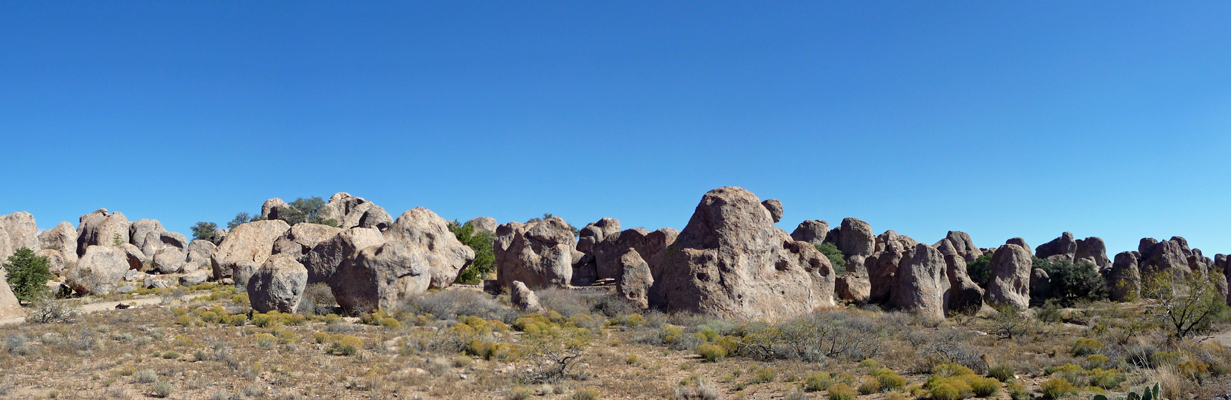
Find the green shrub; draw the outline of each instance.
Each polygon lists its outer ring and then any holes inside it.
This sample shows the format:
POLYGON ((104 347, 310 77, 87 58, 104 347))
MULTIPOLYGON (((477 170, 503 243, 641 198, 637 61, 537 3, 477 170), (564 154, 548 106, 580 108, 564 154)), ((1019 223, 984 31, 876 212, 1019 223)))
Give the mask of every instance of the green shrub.
POLYGON ((1097 266, 1083 261, 1075 262, 1063 260, 1051 262, 1035 257, 1033 267, 1043 269, 1050 279, 1051 293, 1045 294, 1046 298, 1032 299, 1039 303, 1048 298, 1054 299, 1068 307, 1078 301, 1092 301, 1106 299, 1108 295, 1106 284, 1104 279, 1098 272, 1097 266))
POLYGON ((881 391, 881 386, 878 380, 874 378, 869 377, 862 382, 857 389, 859 394, 863 395, 867 395, 875 393, 881 391))
POLYGON ((871 376, 877 380, 880 386, 881 390, 894 390, 903 388, 906 382, 905 378, 900 376, 890 369, 886 368, 881 368, 872 372, 871 376))
POLYGON ((585 388, 573 393, 572 400, 596 400, 600 397, 596 389, 590 388, 585 388))
POLYGON ((839 383, 832 386, 828 389, 829 400, 854 400, 856 396, 855 390, 849 386, 843 383, 839 383))
POLYGON ((1013 382, 1008 385, 1007 390, 1009 395, 1012 400, 1027 400, 1031 399, 1031 394, 1021 383, 1013 382))
POLYGON ((200 221, 191 227, 192 235, 195 240, 200 240, 213 241, 214 233, 217 228, 217 223, 200 221))
POLYGON ((1107 356, 1100 354, 1092 354, 1087 357, 1084 367, 1088 369, 1095 369, 1104 367, 1109 360, 1107 356))
POLYGON ((1095 369, 1090 372, 1090 377, 1089 384, 1092 386, 1104 389, 1112 389, 1117 387, 1128 378, 1117 369, 1109 369, 1105 370, 1101 369, 1095 369))
POLYGON ((809 392, 823 391, 828 389, 835 384, 829 373, 821 372, 812 372, 805 375, 804 384, 804 389, 809 392))
POLYGON ((826 256, 830 261, 836 275, 841 275, 846 273, 846 263, 843 253, 832 243, 822 243, 824 244, 815 245, 816 249, 826 256))
POLYGON ((9 257, 3 267, 7 273, 6 281, 18 299, 27 303, 32 302, 39 296, 47 292, 46 284, 53 276, 49 271, 48 258, 36 256, 34 251, 26 247, 22 247, 9 257))
POLYGON ((1043 395, 1043 398, 1052 400, 1061 398, 1070 394, 1077 394, 1079 389, 1067 380, 1059 378, 1052 378, 1040 385, 1040 389, 1043 395))
POLYGON ((978 397, 986 398, 995 396, 1000 391, 1000 382, 994 378, 972 377, 969 382, 972 389, 973 394, 978 397))
POLYGON ((960 400, 964 397, 961 391, 953 385, 949 383, 939 383, 941 384, 932 385, 928 392, 932 400, 960 400))
POLYGON ((1016 375, 1014 369, 1010 366, 1005 364, 1001 364, 993 367, 989 370, 989 376, 994 378, 1002 382, 1006 382, 1011 379, 1016 375))
POLYGON ((1074 344, 1072 351, 1073 356, 1084 356, 1098 353, 1100 351, 1106 346, 1097 340, 1088 338, 1079 338, 1074 344))
POLYGON ((469 247, 475 252, 475 260, 458 274, 457 282, 467 284, 479 284, 494 268, 494 252, 493 248, 494 238, 487 231, 476 231, 472 223, 468 222, 462 224, 455 220, 447 224, 450 230, 460 242, 469 247))
POLYGON ((717 345, 711 344, 703 344, 696 347, 696 353, 702 357, 707 361, 712 362, 717 362, 722 360, 728 355, 725 349, 717 345))
POLYGON ((972 281, 973 281, 981 287, 986 288, 990 284, 992 273, 990 266, 993 253, 988 253, 982 255, 972 262, 967 265, 967 272, 972 281))

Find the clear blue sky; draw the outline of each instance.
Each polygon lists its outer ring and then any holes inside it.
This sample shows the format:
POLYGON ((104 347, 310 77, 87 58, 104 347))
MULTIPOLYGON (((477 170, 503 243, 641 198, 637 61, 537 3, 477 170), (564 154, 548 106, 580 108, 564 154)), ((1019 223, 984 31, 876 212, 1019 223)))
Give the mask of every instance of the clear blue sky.
POLYGON ((770 2, 395 2, 120 2, 2 2, 0 6, 0 166, 4 174, 0 213, 30 211, 42 230, 102 207, 137 218, 152 218, 181 233, 198 220, 225 223, 239 211, 256 212, 266 198, 324 197, 341 190, 377 202, 395 216, 421 205, 451 220, 490 215, 503 223, 553 213, 580 227, 603 216, 619 218, 625 227, 683 228, 705 191, 732 184, 784 202, 786 231, 805 219, 864 218, 878 232, 891 229, 932 244, 950 230, 968 231, 979 246, 993 246, 1018 235, 1036 246, 1067 231, 1106 239, 1111 253, 1135 248, 1139 238, 1182 235, 1208 255, 1231 249, 1231 2, 770 2))

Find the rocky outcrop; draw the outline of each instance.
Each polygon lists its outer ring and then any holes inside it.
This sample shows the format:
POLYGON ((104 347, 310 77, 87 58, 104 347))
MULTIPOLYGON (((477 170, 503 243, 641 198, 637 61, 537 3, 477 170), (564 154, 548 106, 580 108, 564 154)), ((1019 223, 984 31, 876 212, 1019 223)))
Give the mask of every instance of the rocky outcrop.
POLYGON ((496 228, 498 227, 497 221, 491 217, 478 217, 468 221, 474 229, 475 232, 484 232, 494 236, 496 228))
POLYGON ((1011 305, 1025 311, 1029 306, 1030 297, 1031 271, 1033 267, 1032 257, 1027 249, 1014 244, 1007 244, 1000 247, 993 255, 990 266, 991 270, 991 278, 987 288, 985 301, 990 304, 997 305, 1011 305))
POLYGON ((262 204, 261 209, 260 220, 273 220, 280 219, 281 210, 289 206, 281 198, 272 198, 267 200, 262 204))
POLYGON ((347 229, 354 227, 374 228, 383 231, 393 224, 394 220, 386 210, 377 205, 362 198, 353 196, 344 192, 339 192, 330 197, 327 204, 319 210, 318 215, 322 220, 331 219, 335 220, 340 228, 347 229))
POLYGON ((271 256, 252 276, 247 282, 247 290, 253 311, 264 313, 271 311, 278 311, 284 313, 295 313, 307 284, 307 270, 303 265, 296 261, 292 254, 280 254, 271 256))
POLYGON ((1111 267, 1111 261, 1108 257, 1105 243, 1101 238, 1095 237, 1087 237, 1089 238, 1076 240, 1076 248, 1074 258, 1078 260, 1085 259, 1092 260, 1095 265, 1102 269, 1111 267))
POLYGON ((89 246, 79 260, 75 268, 69 272, 66 281, 67 285, 81 294, 106 294, 114 292, 129 269, 128 255, 122 248, 111 246, 89 246))
POLYGON ((863 261, 869 277, 869 301, 876 302, 885 302, 890 300, 892 291, 897 285, 897 271, 903 259, 907 257, 907 253, 912 251, 918 243, 908 236, 899 235, 894 231, 888 230, 877 237, 876 242, 877 253, 863 261))
POLYGON ((520 281, 532 289, 567 286, 570 281, 575 250, 573 236, 568 224, 558 216, 543 220, 532 220, 523 225, 514 221, 498 226, 494 249, 497 269, 497 280, 502 287, 510 287, 513 281, 520 281))
POLYGON ((401 242, 421 253, 426 268, 431 278, 430 287, 436 289, 447 287, 455 281, 461 270, 469 266, 475 257, 474 251, 460 242, 448 228, 448 222, 426 208, 419 207, 405 212, 383 233, 387 242, 401 242))
POLYGON ((617 219, 605 217, 596 222, 588 224, 579 232, 576 248, 579 251, 586 254, 591 254, 595 251, 594 247, 608 236, 615 235, 620 232, 620 223, 617 219))
POLYGON ((1186 241, 1181 237, 1174 237, 1169 240, 1159 242, 1149 238, 1143 239, 1139 248, 1145 247, 1144 251, 1140 252, 1139 266, 1143 275, 1147 275, 1152 272, 1169 271, 1182 276, 1192 272, 1187 259, 1191 253, 1186 241))
POLYGON ((179 284, 183 286, 194 286, 205 282, 210 278, 210 273, 205 270, 199 270, 184 275, 179 278, 179 284))
POLYGON ((795 230, 790 234, 794 240, 808 242, 817 245, 823 244, 829 231, 829 227, 827 221, 813 220, 805 220, 799 224, 795 230))
MULTIPOLYGON (((916 245, 909 257, 904 257, 899 266, 897 273, 897 284, 892 290, 890 303, 898 309, 914 312, 933 319, 944 319, 947 306, 946 301, 950 286, 946 271, 947 268, 944 257, 936 248, 921 243, 916 245)), ((844 227, 843 236, 847 233, 844 227)))
POLYGON ((42 232, 38 235, 39 245, 41 249, 58 251, 61 255, 62 259, 67 263, 75 263, 78 258, 78 254, 76 253, 77 233, 70 222, 62 222, 53 228, 42 232))
POLYGON ((7 283, 5 279, 0 279, 0 319, 5 319, 10 318, 21 317, 25 315, 19 302, 11 288, 7 283))
POLYGON ((519 281, 514 281, 510 287, 510 301, 518 310, 529 313, 543 312, 544 310, 539 301, 536 294, 523 283, 519 281))
POLYGON ((1052 289, 1051 280, 1049 274, 1042 269, 1035 268, 1031 271, 1030 284, 1029 289, 1031 298, 1040 300, 1051 298, 1052 296, 1052 289))
MULTIPOLYGON (((7 232, 0 228, 0 260, 6 260, 15 253, 16 249, 12 248, 7 232)), ((6 276, 4 273, 3 268, 0 268, 0 277, 6 276)))
POLYGON ((943 255, 946 265, 946 274, 951 288, 949 294, 948 309, 952 312, 957 312, 967 314, 974 314, 982 307, 985 291, 976 284, 969 276, 966 269, 966 255, 954 245, 951 239, 953 235, 943 239, 937 249, 943 255))
POLYGON ((837 246, 848 259, 852 256, 870 256, 875 248, 875 240, 876 236, 868 223, 856 218, 844 218, 842 222, 838 239, 837 246))
POLYGON ((187 272, 195 271, 203 267, 209 267, 211 262, 210 259, 213 255, 217 247, 212 242, 204 240, 194 240, 188 244, 186 251, 186 257, 185 264, 183 269, 187 272))
POLYGON ((810 312, 818 307, 834 305, 833 290, 835 275, 829 262, 811 243, 794 241, 785 232, 773 226, 772 217, 754 194, 739 187, 723 187, 706 193, 686 226, 667 252, 667 265, 660 278, 656 276, 654 285, 663 295, 662 308, 668 311, 689 311, 731 318, 775 319, 792 317, 810 312))
POLYGON ((646 262, 653 274, 659 273, 665 268, 667 247, 673 243, 679 233, 675 229, 666 228, 651 232, 641 228, 636 228, 620 231, 620 222, 612 218, 604 218, 596 223, 588 224, 577 244, 577 250, 592 257, 595 265, 595 279, 619 279, 624 273, 621 258, 630 250, 635 250, 646 262))
POLYGON ((65 268, 68 264, 60 250, 50 249, 43 249, 35 253, 35 256, 47 258, 49 271, 50 273, 58 276, 63 274, 65 268))
POLYGON ((782 204, 779 200, 775 199, 769 199, 762 202, 762 204, 770 213, 773 222, 776 223, 780 221, 784 213, 784 209, 782 204))
POLYGON ((1031 248, 1026 242, 1023 238, 1017 237, 1006 240, 1006 244, 1014 244, 1019 246, 1031 253, 1032 257, 1034 254, 1031 248))
POLYGON ((306 262, 301 263, 308 269, 308 283, 327 282, 346 259, 356 254, 359 250, 383 244, 387 241, 378 229, 372 228, 353 227, 342 231, 328 240, 313 247, 306 257, 306 262))
MULTIPOLYGON (((947 240, 957 253, 963 258, 966 263, 972 262, 983 255, 982 251, 974 245, 972 240, 968 233, 960 231, 948 231, 946 237, 943 241, 947 240)), ((940 248, 942 243, 938 242, 934 247, 940 248)))
MULTIPOLYGON (((140 219, 130 224, 129 233, 129 243, 144 251, 147 249, 146 242, 152 232, 155 235, 151 237, 156 240, 160 238, 160 234, 166 231, 163 226, 159 221, 150 219, 140 219)), ((150 247, 151 252, 145 253, 147 257, 152 257, 159 247, 150 247)), ((158 245, 161 245, 161 241, 159 241, 158 245)))
POLYGON ((835 283, 835 295, 842 300, 859 303, 867 302, 871 293, 871 286, 867 269, 865 267, 865 257, 856 255, 851 257, 848 261, 847 267, 847 273, 836 277, 835 283))
POLYGON ((41 250, 40 243, 38 239, 39 232, 34 217, 28 212, 20 211, 8 215, 0 216, 0 230, 6 231, 8 238, 10 248, 14 251, 24 247, 36 252, 41 250))
POLYGON ((220 229, 215 229, 214 233, 212 237, 212 243, 216 246, 220 245, 229 233, 229 229, 218 228, 220 229))
POLYGON ((1108 272, 1105 277, 1111 301, 1129 301, 1137 299, 1139 295, 1141 286, 1141 280, 1138 262, 1138 254, 1135 252, 1121 252, 1116 255, 1114 263, 1108 272))
POLYGON ((1057 260, 1061 260, 1073 261, 1077 249, 1077 245, 1073 234, 1069 232, 1063 232, 1061 236, 1051 241, 1041 245, 1035 249, 1035 256, 1053 261, 1057 260))
POLYGON ((153 258, 153 266, 159 273, 166 274, 178 273, 183 271, 186 259, 186 254, 175 247, 167 246, 157 252, 153 258))
POLYGON ((82 216, 78 228, 77 252, 79 256, 83 255, 89 246, 115 246, 130 242, 130 223, 124 214, 119 212, 110 213, 104 208, 82 216))
POLYGON ((619 258, 622 274, 617 280, 617 293, 622 297, 638 307, 644 309, 649 307, 649 293, 654 281, 649 265, 636 250, 629 248, 619 258))
POLYGON ((236 282, 245 282, 268 259, 272 252, 274 242, 290 229, 286 222, 279 220, 251 222, 239 225, 230 232, 216 250, 211 260, 211 264, 215 279, 234 278, 236 282))
POLYGON ((350 313, 365 313, 377 308, 387 310, 391 309, 408 296, 420 294, 427 291, 431 285, 432 277, 429 264, 423 252, 401 241, 390 241, 381 245, 362 249, 342 263, 332 277, 327 281, 339 305, 350 313))
POLYGON ((177 232, 160 232, 160 241, 166 246, 173 247, 182 252, 185 251, 190 242, 186 236, 177 232))
POLYGON ((125 243, 118 247, 125 252, 127 261, 131 270, 142 270, 149 259, 145 255, 140 249, 133 245, 128 243, 125 243))
POLYGON ((307 223, 300 223, 293 226, 288 230, 273 244, 272 254, 287 254, 295 258, 297 262, 302 264, 307 262, 308 254, 318 245, 331 239, 342 231, 338 228, 325 225, 307 223))

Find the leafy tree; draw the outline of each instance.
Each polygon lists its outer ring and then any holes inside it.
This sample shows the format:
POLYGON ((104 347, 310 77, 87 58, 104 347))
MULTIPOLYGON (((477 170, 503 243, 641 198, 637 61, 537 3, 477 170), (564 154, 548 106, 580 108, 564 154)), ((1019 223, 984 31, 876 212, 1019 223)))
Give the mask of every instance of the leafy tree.
POLYGON ((1227 304, 1214 282, 1223 278, 1223 274, 1217 271, 1204 272, 1197 270, 1186 274, 1170 271, 1158 271, 1147 274, 1143 279, 1142 292, 1143 297, 1160 300, 1157 316, 1170 331, 1174 338, 1181 338, 1209 330, 1211 323, 1227 310, 1227 304))
POLYGON ((1048 299, 1054 299, 1062 305, 1069 306, 1078 301, 1092 301, 1105 299, 1109 296, 1104 278, 1099 274, 1096 265, 1084 261, 1074 262, 1066 260, 1051 262, 1034 256, 1033 261, 1033 267, 1041 269, 1049 275, 1051 290, 1044 298, 1031 299, 1040 303, 1048 299))
POLYGON ((277 219, 282 220, 293 226, 299 223, 310 223, 326 225, 337 227, 339 225, 337 221, 333 219, 322 219, 320 216, 320 210, 327 204, 321 197, 312 197, 307 199, 299 198, 287 204, 287 206, 279 209, 277 219))
POLYGON ((192 233, 194 240, 213 240, 214 232, 217 228, 217 223, 200 221, 191 227, 192 233))
POLYGON ((7 273, 7 282, 19 300, 30 302, 46 291, 46 282, 53 277, 49 271, 48 258, 36 256, 33 250, 23 247, 16 251, 14 255, 10 256, 3 266, 7 273))
POLYGON ((832 243, 824 243, 819 245, 815 245, 816 249, 826 256, 830 261, 834 269, 836 275, 841 275, 846 273, 846 263, 843 253, 832 243))
POLYGON ((228 229, 234 229, 238 226, 255 220, 252 216, 245 212, 239 212, 233 220, 227 223, 228 229))
POLYGON ((467 284, 479 284, 494 268, 494 239, 487 231, 476 231, 470 222, 462 224, 455 220, 448 224, 449 229, 459 241, 471 248, 475 253, 475 260, 466 268, 459 272, 457 282, 467 284))
POLYGON ((992 253, 982 255, 968 265, 967 263, 967 273, 972 280, 982 288, 987 288, 987 287, 991 280, 992 272, 990 264, 992 259, 992 253))

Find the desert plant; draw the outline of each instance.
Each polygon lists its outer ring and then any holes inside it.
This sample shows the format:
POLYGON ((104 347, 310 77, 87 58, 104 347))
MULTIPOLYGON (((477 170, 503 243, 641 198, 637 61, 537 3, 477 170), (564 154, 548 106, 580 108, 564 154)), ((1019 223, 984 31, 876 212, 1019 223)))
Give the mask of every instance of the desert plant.
POLYGON ((992 253, 988 253, 982 255, 967 265, 967 273, 971 280, 983 288, 987 287, 991 280, 991 270, 990 265, 992 257, 992 253))
POLYGON ((703 344, 696 347, 696 353, 709 362, 716 362, 720 361, 726 357, 727 353, 725 349, 715 344, 703 344))
POLYGON ((996 312, 992 320, 995 333, 1001 338, 1012 339, 1019 337, 1029 332, 1031 322, 1025 314, 1015 306, 1011 305, 996 305, 994 308, 996 312))
POLYGON ((1043 398, 1052 400, 1061 398, 1068 395, 1078 393, 1078 388, 1068 381, 1068 380, 1060 378, 1053 378, 1046 381, 1040 385, 1040 390, 1043 395, 1043 398))
POLYGON ((28 303, 33 301, 43 293, 47 291, 46 282, 53 277, 49 270, 47 257, 36 256, 34 251, 25 247, 16 250, 14 254, 8 257, 7 262, 2 265, 7 273, 6 281, 18 299, 28 303))
POLYGON ((1001 382, 1007 382, 1014 377, 1016 373, 1012 367, 1006 364, 1000 364, 993 367, 989 370, 989 376, 994 378, 1001 382))
POLYGON ((1035 257, 1033 266, 1046 272, 1049 278, 1051 290, 1044 298, 1035 298, 1034 301, 1041 303, 1048 298, 1055 299, 1063 305, 1068 306, 1077 301, 1089 301, 1106 299, 1108 295, 1105 279, 1098 272, 1097 266, 1085 261, 1074 262, 1065 260, 1052 262, 1035 257))
POLYGON ((233 219, 227 223, 227 228, 231 230, 235 229, 238 226, 256 220, 256 219, 246 212, 239 212, 233 219))
POLYGON ((49 292, 44 292, 43 294, 35 298, 31 306, 26 310, 26 321, 32 323, 71 323, 78 319, 80 314, 77 309, 65 301, 56 301, 49 292))
POLYGON ((190 228, 193 236, 194 240, 203 240, 210 241, 214 238, 214 233, 217 228, 217 224, 212 222, 199 221, 190 228))
POLYGON ((815 245, 816 249, 827 257, 830 261, 836 275, 841 275, 846 273, 846 261, 841 251, 832 243, 823 243, 818 245, 815 245))
POLYGON ((293 226, 299 223, 310 223, 338 227, 338 221, 331 219, 324 219, 319 215, 321 208, 325 206, 326 202, 320 197, 313 197, 305 199, 301 197, 291 202, 287 203, 287 206, 279 209, 277 214, 277 218, 284 221, 293 226))
POLYGON ((160 381, 155 383, 153 387, 153 391, 155 395, 161 398, 166 398, 173 392, 173 388, 171 384, 163 381, 160 381))
POLYGON ((1214 318, 1226 309, 1227 305, 1214 282, 1222 279, 1222 274, 1217 271, 1205 272, 1197 270, 1185 274, 1168 271, 1155 271, 1145 274, 1142 290, 1143 297, 1161 300, 1157 316, 1169 330, 1174 338, 1183 338, 1209 329, 1214 318))
POLYGON ((856 390, 843 383, 839 383, 832 386, 828 389, 829 400, 854 400, 856 396, 856 390))
POLYGON ((450 230, 460 242, 469 247, 475 252, 475 260, 458 274, 457 282, 467 284, 478 284, 494 270, 494 238, 487 231, 476 231, 472 223, 468 222, 462 224, 455 220, 447 224, 450 230))

